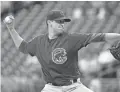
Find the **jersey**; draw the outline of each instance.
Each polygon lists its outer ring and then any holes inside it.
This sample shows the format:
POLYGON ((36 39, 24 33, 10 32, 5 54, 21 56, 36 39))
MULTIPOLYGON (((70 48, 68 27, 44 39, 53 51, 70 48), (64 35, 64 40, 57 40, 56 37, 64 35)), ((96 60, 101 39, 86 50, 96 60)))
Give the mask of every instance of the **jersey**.
POLYGON ((19 48, 20 51, 27 54, 29 53, 32 56, 36 56, 38 59, 41 65, 45 81, 49 83, 56 83, 60 85, 64 85, 70 81, 70 79, 79 78, 80 76, 80 74, 78 66, 78 51, 82 48, 86 46, 92 42, 101 42, 105 41, 105 37, 104 34, 101 33, 97 34, 80 34, 76 33, 70 34, 65 32, 61 34, 56 38, 51 40, 48 38, 48 34, 47 34, 40 36, 35 37, 35 38, 28 42, 24 41, 21 44, 19 48))

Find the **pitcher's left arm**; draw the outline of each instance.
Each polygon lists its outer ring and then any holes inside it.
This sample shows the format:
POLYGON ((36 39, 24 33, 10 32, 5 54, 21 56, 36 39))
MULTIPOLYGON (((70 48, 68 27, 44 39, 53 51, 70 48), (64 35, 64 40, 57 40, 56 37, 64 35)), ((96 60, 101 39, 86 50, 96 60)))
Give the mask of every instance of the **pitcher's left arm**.
POLYGON ((105 41, 108 43, 112 43, 116 41, 120 40, 120 34, 118 33, 105 33, 105 41))

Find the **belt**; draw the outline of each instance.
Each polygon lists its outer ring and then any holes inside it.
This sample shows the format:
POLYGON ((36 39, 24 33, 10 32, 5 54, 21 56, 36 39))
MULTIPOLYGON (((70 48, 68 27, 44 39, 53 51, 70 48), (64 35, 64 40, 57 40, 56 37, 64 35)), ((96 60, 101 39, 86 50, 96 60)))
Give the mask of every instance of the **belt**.
POLYGON ((72 79, 68 82, 64 84, 51 83, 47 83, 54 86, 67 86, 77 82, 80 82, 80 78, 76 79, 72 79))

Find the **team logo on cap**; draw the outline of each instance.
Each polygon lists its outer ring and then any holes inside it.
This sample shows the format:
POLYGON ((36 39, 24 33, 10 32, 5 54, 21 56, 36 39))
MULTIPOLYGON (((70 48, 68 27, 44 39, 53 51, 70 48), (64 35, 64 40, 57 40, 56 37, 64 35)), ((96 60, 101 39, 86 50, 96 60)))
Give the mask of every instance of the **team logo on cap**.
POLYGON ((66 54, 67 54, 65 49, 63 48, 57 48, 53 50, 52 55, 52 59, 54 63, 58 64, 62 64, 67 61, 67 57, 66 54))

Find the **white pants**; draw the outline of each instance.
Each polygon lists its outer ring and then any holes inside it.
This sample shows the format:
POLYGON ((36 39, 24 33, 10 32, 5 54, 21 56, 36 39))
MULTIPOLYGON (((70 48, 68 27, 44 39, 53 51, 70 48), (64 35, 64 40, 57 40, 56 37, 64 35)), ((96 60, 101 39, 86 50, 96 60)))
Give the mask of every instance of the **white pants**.
POLYGON ((85 86, 80 82, 77 82, 70 85, 66 86, 54 86, 50 84, 46 84, 42 91, 40 92, 94 92, 92 91, 85 86))

